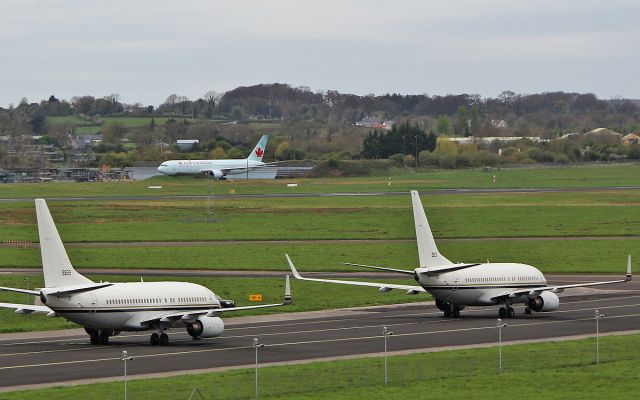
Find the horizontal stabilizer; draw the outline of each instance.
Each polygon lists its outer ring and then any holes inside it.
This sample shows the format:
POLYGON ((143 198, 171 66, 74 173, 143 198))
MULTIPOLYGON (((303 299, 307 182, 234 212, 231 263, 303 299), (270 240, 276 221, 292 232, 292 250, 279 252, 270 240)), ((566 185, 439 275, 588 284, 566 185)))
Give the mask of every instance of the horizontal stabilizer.
POLYGON ((30 305, 23 304, 5 303, 0 303, 0 308, 7 308, 14 309, 16 313, 20 314, 37 313, 44 313, 48 314, 52 312, 50 308, 46 306, 30 305))
POLYGON ((95 284, 83 285, 77 285, 64 287, 62 290, 46 290, 45 293, 52 296, 59 297, 64 297, 75 294, 83 292, 91 291, 114 285, 111 283, 93 283, 95 284))
POLYGON ((477 263, 473 264, 462 264, 446 265, 438 267, 432 267, 425 271, 420 271, 420 274, 433 275, 441 273, 455 271, 469 268, 477 266, 482 264, 477 263))

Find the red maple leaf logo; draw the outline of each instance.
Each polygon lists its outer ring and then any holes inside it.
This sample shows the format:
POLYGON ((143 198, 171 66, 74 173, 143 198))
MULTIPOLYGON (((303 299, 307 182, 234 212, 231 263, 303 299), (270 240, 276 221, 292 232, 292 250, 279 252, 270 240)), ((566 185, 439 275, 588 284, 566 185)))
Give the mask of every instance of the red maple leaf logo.
POLYGON ((263 153, 264 153, 263 148, 262 150, 259 146, 255 151, 256 156, 258 157, 262 157, 263 153))

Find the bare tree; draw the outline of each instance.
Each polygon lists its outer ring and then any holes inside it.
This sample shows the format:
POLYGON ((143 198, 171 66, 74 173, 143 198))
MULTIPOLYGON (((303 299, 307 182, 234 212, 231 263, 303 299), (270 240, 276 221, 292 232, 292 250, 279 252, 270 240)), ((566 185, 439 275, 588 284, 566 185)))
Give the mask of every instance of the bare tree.
POLYGON ((177 94, 172 94, 168 96, 165 102, 167 104, 170 106, 170 110, 173 112, 178 98, 177 94))
POLYGON ((223 96, 223 93, 219 93, 215 90, 211 90, 206 93, 205 93, 203 97, 205 101, 206 101, 211 105, 215 106, 218 105, 223 96))

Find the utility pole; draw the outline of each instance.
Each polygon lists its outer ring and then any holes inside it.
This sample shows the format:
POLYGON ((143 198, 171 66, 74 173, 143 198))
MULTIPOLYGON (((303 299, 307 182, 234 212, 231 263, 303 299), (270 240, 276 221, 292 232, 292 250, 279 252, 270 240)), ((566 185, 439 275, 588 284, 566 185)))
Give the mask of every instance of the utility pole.
POLYGON ((604 318, 604 314, 600 314, 598 309, 595 310, 596 330, 596 365, 599 365, 600 361, 599 354, 599 319, 604 318))
POLYGON ((388 377, 387 358, 387 340, 389 336, 393 335, 393 331, 389 330, 388 327, 384 326, 383 328, 384 344, 384 384, 386 385, 388 382, 388 377))
POLYGON ((502 360, 502 328, 507 326, 507 324, 500 319, 498 319, 496 324, 498 328, 499 334, 499 370, 498 368, 499 374, 502 374, 503 369, 502 360))
POLYGON ((135 358, 132 356, 128 356, 128 352, 125 350, 126 351, 122 351, 122 355, 121 359, 123 360, 124 364, 124 400, 127 400, 127 360, 132 360, 135 358))

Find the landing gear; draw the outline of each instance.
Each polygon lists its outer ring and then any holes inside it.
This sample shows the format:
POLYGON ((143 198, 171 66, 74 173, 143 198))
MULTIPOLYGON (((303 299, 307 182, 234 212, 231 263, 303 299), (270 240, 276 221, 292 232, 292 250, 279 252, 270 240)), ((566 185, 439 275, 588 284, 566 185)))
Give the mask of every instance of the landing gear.
POLYGON ((156 345, 164 346, 168 345, 169 341, 168 335, 163 332, 159 334, 157 333, 153 333, 150 337, 150 344, 153 346, 158 346, 156 345))
POLYGON ((107 345, 109 342, 109 336, 107 332, 101 331, 99 335, 99 344, 103 345, 107 345))
POLYGON ((506 306, 508 307, 500 307, 498 315, 500 319, 511 318, 515 318, 515 310, 510 306, 506 306))
POLYGON ((457 306, 450 303, 447 303, 443 310, 445 319, 446 318, 453 318, 455 319, 460 318, 460 311, 461 309, 457 307, 457 306))
POLYGON ((531 308, 527 307, 526 307, 524 311, 524 313, 528 315, 532 314, 532 312, 531 308))
POLYGON ((100 344, 102 345, 106 345, 109 343, 109 339, 111 331, 100 331, 93 329, 89 328, 85 328, 85 331, 89 334, 90 338, 90 342, 92 345, 96 345, 100 344))
POLYGON ((159 335, 157 333, 153 333, 150 337, 150 343, 152 346, 156 346, 159 345, 160 341, 159 335))
POLYGON ((160 336, 159 340, 159 344, 162 346, 164 346, 168 345, 169 341, 168 335, 165 333, 161 333, 160 336))

